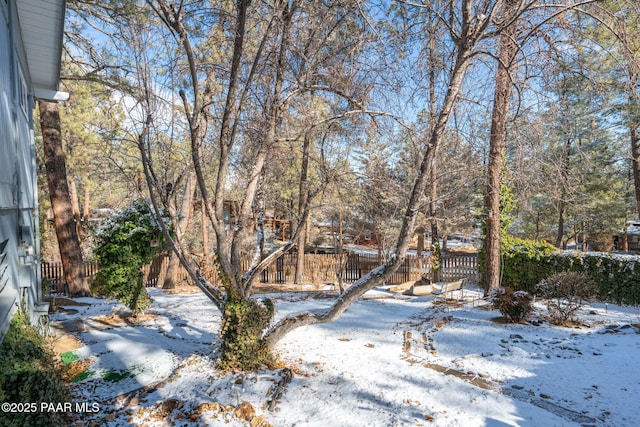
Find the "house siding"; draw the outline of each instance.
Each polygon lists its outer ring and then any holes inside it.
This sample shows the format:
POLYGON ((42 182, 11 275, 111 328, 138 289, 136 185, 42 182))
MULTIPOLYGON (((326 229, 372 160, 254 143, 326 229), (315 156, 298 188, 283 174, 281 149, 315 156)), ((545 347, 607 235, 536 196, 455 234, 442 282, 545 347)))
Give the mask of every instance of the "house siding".
POLYGON ((39 255, 39 234, 37 216, 37 195, 35 153, 33 133, 33 99, 26 64, 20 59, 26 57, 21 50, 22 44, 14 0, 0 0, 0 81, 0 246, 4 246, 0 253, 0 341, 6 332, 12 315, 22 300, 35 322, 37 312, 36 308, 41 300, 41 292, 37 266, 39 255))

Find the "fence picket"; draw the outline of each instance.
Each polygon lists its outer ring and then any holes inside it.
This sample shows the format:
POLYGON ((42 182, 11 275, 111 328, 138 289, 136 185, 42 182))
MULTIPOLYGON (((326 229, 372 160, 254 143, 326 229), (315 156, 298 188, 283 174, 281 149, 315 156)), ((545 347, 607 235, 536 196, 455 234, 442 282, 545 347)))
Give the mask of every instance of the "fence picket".
MULTIPOLYGON (((338 283, 338 257, 333 254, 305 254, 303 283, 338 283)), ((443 254, 440 260, 440 270, 441 280, 450 281, 466 278, 472 282, 479 279, 477 254, 443 254)), ((432 277, 432 267, 431 256, 427 254, 419 257, 409 253, 400 267, 392 276, 388 284, 395 285, 405 282, 418 280, 422 276, 432 277)), ((343 261, 342 276, 344 283, 353 283, 381 264, 377 254, 365 253, 346 253, 343 261)), ((261 273, 260 282, 265 283, 273 283, 282 284, 293 283, 295 273, 296 253, 285 253, 261 273)), ((66 293, 62 263, 41 262, 42 278, 50 283, 52 292, 66 293)), ((159 286, 163 283, 169 258, 163 255, 142 269, 145 286, 159 286)), ((217 272, 211 260, 203 260, 203 271, 209 271, 207 279, 218 285, 217 272)), ((97 262, 85 262, 84 267, 85 276, 91 280, 100 269, 97 262)), ((180 265, 179 280, 189 281, 188 273, 180 265)), ((242 262, 244 270, 249 269, 249 260, 242 262)))

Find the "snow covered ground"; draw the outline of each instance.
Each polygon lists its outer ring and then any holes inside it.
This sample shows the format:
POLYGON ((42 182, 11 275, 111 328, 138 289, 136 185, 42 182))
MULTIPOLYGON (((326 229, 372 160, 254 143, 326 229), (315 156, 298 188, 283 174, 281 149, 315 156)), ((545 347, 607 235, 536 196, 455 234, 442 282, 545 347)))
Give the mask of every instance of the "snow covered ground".
MULTIPOLYGON (((580 314, 581 328, 555 327, 543 321, 511 326, 494 321, 500 313, 469 303, 458 307, 435 304, 431 297, 372 299, 359 300, 336 323, 300 328, 284 338, 279 345, 282 367, 244 375, 218 372, 214 367, 220 314, 201 293, 168 294, 152 288, 153 305, 141 321, 130 322, 117 316, 125 309, 112 301, 84 298, 91 306, 72 307, 79 312, 56 314, 52 320, 74 326, 76 336, 85 344, 65 357, 82 361, 89 367, 74 386, 74 401, 98 404, 99 411, 77 414, 83 425, 206 426, 494 426, 635 426, 640 418, 640 308, 598 304, 585 307, 580 314), (283 381, 289 367, 294 374, 291 382, 283 381)), ((276 301, 277 318, 303 310, 328 306, 332 299, 317 293, 269 294, 276 301)), ((536 314, 542 318, 545 306, 538 304, 536 314)))

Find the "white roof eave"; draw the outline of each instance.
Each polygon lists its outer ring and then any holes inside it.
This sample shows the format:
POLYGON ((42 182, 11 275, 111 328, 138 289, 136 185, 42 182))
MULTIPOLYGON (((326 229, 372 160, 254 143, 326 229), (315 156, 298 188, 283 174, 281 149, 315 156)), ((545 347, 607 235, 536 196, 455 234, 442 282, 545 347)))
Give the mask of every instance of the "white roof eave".
POLYGON ((21 0, 16 2, 17 10, 29 74, 34 93, 47 94, 57 97, 60 79, 60 73, 66 0, 21 0))

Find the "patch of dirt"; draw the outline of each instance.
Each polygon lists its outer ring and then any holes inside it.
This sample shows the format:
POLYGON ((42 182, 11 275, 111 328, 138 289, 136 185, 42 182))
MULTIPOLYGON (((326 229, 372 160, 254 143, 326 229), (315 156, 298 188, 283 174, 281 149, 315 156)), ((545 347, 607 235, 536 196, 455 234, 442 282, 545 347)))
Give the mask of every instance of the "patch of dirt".
POLYGON ((174 294, 190 294, 197 293, 201 292, 199 288, 196 286, 192 285, 188 283, 180 283, 173 289, 163 289, 163 293, 174 294))
POLYGON ((136 326, 146 323, 156 318, 158 316, 153 313, 144 313, 136 316, 129 312, 123 312, 121 313, 116 313, 106 316, 108 315, 99 316, 92 319, 90 326, 97 329, 105 329, 123 326, 123 325, 136 326))
MULTIPOLYGON (((514 322, 510 321, 510 320, 503 316, 498 316, 500 317, 495 317, 489 320, 496 324, 502 324, 500 325, 507 324, 517 324, 518 322, 514 322)), ((520 322, 518 323, 523 323, 525 322, 520 322)))
MULTIPOLYGON (((316 292, 323 292, 323 288, 329 284, 323 283, 321 284, 305 285, 283 284, 284 285, 276 284, 259 284, 254 287, 255 293, 260 294, 273 293, 316 292)), ((331 292, 330 290, 325 292, 331 292)))
POLYGON ((89 306, 91 304, 83 302, 77 301, 72 299, 64 297, 52 296, 48 296, 43 298, 43 302, 49 302, 50 305, 49 312, 54 313, 61 311, 72 312, 77 312, 77 310, 63 308, 66 307, 89 306))
POLYGON ((70 382, 79 375, 86 371, 93 361, 89 358, 82 360, 78 360, 66 366, 65 367, 62 372, 62 378, 65 383, 69 383, 70 382))
POLYGON ((58 333, 55 339, 51 342, 51 346, 53 350, 58 356, 64 353, 80 348, 85 345, 74 336, 67 333, 58 333))

